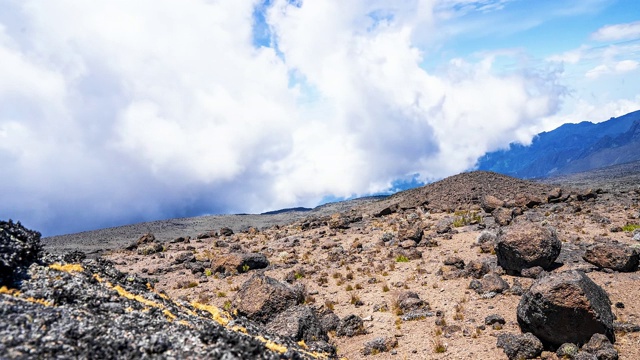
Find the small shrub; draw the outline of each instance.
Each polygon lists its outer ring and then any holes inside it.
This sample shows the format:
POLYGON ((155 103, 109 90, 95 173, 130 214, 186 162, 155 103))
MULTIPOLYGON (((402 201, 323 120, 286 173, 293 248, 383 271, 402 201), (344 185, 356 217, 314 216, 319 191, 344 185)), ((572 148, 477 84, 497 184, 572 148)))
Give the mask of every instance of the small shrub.
POLYGON ((359 290, 363 289, 363 286, 359 283, 358 282, 355 286, 355 289, 359 290))
POLYGON ((350 303, 350 304, 355 305, 361 305, 362 303, 361 299, 360 298, 357 294, 351 294, 350 303))
POLYGON ((216 295, 218 296, 216 297, 222 298, 227 296, 225 292, 221 291, 218 291, 216 295))
POLYGON ((383 284, 382 291, 384 292, 388 292, 390 290, 387 284, 385 284, 384 286, 383 284))
POLYGON ((346 279, 349 280, 353 280, 354 276, 355 275, 351 272, 350 272, 346 274, 346 279))
POLYGON ((297 281, 298 280, 302 278, 304 278, 304 274, 296 272, 294 275, 294 277, 297 281))
POLYGON ((434 352, 437 353, 442 353, 446 352, 447 349, 445 344, 441 341, 440 337, 436 337, 434 341, 434 352))
POLYGON ((208 269, 205 269, 205 275, 207 276, 211 276, 212 274, 212 270, 210 268, 206 268, 208 269))
POLYGON ((190 281, 187 285, 187 288, 193 288, 198 286, 198 283, 194 281, 191 282, 190 281))
POLYGON ((229 311, 231 308, 232 304, 230 300, 226 300, 223 306, 223 309, 227 311, 229 311))
POLYGON ((250 269, 249 265, 246 265, 246 264, 242 266, 242 272, 245 273, 249 271, 250 269))
POLYGON ((627 224, 621 229, 626 232, 631 232, 637 229, 640 229, 640 224, 627 224))
POLYGON ((396 257, 395 261, 398 262, 409 262, 409 260, 406 256, 400 255, 396 257))
POLYGON ((335 306, 334 307, 334 302, 330 300, 326 300, 324 304, 326 308, 333 311, 335 306))
POLYGON ((353 289, 352 284, 351 286, 350 284, 346 286, 345 290, 348 291, 352 291, 353 289))

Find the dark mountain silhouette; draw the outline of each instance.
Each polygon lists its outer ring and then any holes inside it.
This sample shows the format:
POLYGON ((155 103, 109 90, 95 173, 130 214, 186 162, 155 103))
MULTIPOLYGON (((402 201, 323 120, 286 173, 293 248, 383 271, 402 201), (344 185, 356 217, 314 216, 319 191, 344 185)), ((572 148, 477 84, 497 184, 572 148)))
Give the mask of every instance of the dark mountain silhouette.
POLYGON ((565 124, 551 131, 538 134, 529 146, 513 143, 507 149, 488 153, 478 160, 477 166, 478 170, 487 170, 522 178, 540 178, 575 173, 640 160, 640 110, 600 123, 583 122, 576 124, 565 124))

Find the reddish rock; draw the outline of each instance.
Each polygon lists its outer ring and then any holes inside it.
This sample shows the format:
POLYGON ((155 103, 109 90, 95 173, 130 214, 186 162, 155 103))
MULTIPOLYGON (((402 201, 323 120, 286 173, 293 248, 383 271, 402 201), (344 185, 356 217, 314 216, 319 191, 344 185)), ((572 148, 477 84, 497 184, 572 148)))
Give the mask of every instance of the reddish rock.
POLYGON ((265 255, 258 253, 231 253, 226 255, 221 256, 216 259, 212 267, 215 272, 232 273, 242 273, 250 270, 266 268, 269 264, 269 262, 265 255))
POLYGON ((605 268, 623 272, 632 272, 638 270, 639 255, 637 250, 623 245, 612 243, 607 244, 597 244, 589 247, 583 256, 584 260, 601 268, 605 268))
POLYGON ((537 280, 523 296, 517 308, 517 320, 523 332, 531 332, 546 344, 558 347, 564 343, 585 344, 595 333, 605 334, 610 341, 615 341, 611 303, 605 291, 583 273, 573 270, 555 274, 551 274, 537 280))
POLYGON ((486 212, 489 213, 493 212, 495 209, 506 206, 505 205, 505 201, 502 200, 492 195, 487 195, 483 197, 481 204, 482 209, 486 212))
POLYGON ((299 290, 277 280, 262 274, 256 274, 244 283, 234 297, 232 303, 232 307, 237 310, 238 314, 259 322, 265 323, 271 319, 277 314, 290 307, 297 305, 303 301, 303 295, 299 290))

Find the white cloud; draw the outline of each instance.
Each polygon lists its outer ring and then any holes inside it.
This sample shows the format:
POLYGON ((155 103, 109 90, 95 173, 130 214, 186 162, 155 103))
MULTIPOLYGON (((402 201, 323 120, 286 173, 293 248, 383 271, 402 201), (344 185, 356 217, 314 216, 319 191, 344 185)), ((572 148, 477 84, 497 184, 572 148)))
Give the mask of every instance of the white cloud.
POLYGON ((638 68, 638 62, 634 60, 623 60, 610 65, 605 64, 601 64, 589 70, 585 74, 585 76, 590 79, 596 79, 603 76, 607 75, 616 74, 620 74, 632 71, 638 68))
POLYGON ((555 75, 523 71, 500 76, 493 74, 491 56, 475 64, 459 59, 433 74, 419 67, 426 55, 412 42, 432 25, 432 1, 307 1, 299 7, 285 0, 275 1, 267 17, 279 50, 252 46, 252 2, 183 1, 177 7, 173 1, 93 1, 67 0, 55 3, 25 0, 19 3, 27 31, 0 32, 0 58, 9 59, 0 66, 0 158, 7 175, 0 178, 0 186, 8 190, 2 216, 28 220, 27 225, 53 232, 76 230, 125 222, 206 212, 259 211, 293 205, 312 205, 327 195, 346 196, 384 190, 395 179, 418 172, 423 179, 447 176, 472 166, 478 156, 515 138, 526 139, 531 124, 557 111, 564 88, 555 83, 555 75))
POLYGON ((595 32, 591 34, 591 39, 602 42, 616 41, 636 39, 640 38, 640 20, 639 21, 621 24, 609 25, 603 27, 599 29, 595 32))

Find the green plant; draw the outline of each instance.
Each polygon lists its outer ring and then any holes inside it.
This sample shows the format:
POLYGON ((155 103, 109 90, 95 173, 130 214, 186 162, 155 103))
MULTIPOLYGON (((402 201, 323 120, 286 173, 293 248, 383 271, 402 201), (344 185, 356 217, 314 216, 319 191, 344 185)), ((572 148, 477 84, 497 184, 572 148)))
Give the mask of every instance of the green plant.
POLYGON ((443 344, 440 338, 441 337, 436 337, 433 342, 434 342, 434 352, 437 353, 442 353, 446 352, 447 349, 445 344, 443 344))
POLYGON ((242 266, 242 272, 245 273, 249 271, 250 270, 250 266, 246 264, 242 266))
POLYGON ((383 284, 382 291, 384 292, 388 292, 390 290, 387 284, 385 284, 384 286, 383 284))
POLYGON ((227 296, 225 292, 221 291, 218 291, 217 293, 217 297, 222 298, 222 297, 226 297, 227 296))
POLYGON ((187 288, 193 288, 198 286, 198 283, 194 281, 191 282, 190 281, 187 285, 187 288))
POLYGON ((223 309, 227 311, 229 311, 231 308, 232 304, 230 300, 226 300, 223 306, 223 309))
POLYGON ((205 272, 204 272, 206 276, 211 276, 212 274, 212 270, 209 268, 205 269, 205 272))
POLYGON ((294 275, 294 277, 297 281, 298 280, 302 278, 304 278, 304 274, 296 272, 294 275))
POLYGON ((640 229, 640 224, 627 224, 621 229, 626 232, 631 232, 637 229, 640 229))
POLYGON ((400 255, 396 257, 395 261, 398 262, 409 262, 409 260, 406 256, 400 255))

